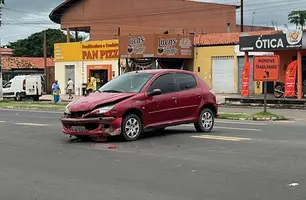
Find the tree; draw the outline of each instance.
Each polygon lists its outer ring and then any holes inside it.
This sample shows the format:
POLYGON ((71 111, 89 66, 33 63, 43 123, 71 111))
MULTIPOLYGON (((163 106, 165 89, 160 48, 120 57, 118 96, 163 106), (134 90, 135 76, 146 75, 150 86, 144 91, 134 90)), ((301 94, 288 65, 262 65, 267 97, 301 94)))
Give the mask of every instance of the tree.
MULTIPOLYGON (((18 40, 16 42, 12 42, 6 47, 14 49, 13 50, 13 56, 18 57, 42 57, 44 56, 43 49, 43 33, 44 31, 40 31, 42 32, 35 33, 31 35, 27 38, 18 40)), ((48 29, 46 30, 47 40, 47 56, 49 57, 53 57, 54 53, 54 44, 57 43, 65 43, 67 39, 67 37, 65 33, 59 29, 48 29)), ((71 35, 70 38, 71 42, 75 41, 75 39, 73 35, 71 35)), ((78 37, 78 41, 83 41, 83 37, 79 36, 81 37, 78 37)))
POLYGON ((289 23, 296 25, 296 28, 301 28, 302 31, 304 27, 306 22, 306 10, 296 10, 298 11, 293 11, 289 13, 288 18, 289 23))

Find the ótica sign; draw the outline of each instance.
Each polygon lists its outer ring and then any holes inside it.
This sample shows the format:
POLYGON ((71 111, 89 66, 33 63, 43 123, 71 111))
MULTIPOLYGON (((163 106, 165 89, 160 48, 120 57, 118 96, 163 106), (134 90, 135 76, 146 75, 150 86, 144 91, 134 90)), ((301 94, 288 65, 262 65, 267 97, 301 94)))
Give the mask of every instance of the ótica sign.
POLYGON ((274 55, 270 56, 254 56, 253 63, 253 80, 256 81, 276 81, 279 79, 279 75, 280 57, 277 55, 274 55))

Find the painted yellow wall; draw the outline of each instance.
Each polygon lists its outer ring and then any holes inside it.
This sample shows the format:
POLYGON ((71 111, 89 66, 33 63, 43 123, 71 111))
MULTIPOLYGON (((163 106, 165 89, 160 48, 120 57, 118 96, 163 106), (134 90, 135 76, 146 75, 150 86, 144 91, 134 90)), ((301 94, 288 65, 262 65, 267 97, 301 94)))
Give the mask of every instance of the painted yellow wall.
POLYGON ((214 46, 212 47, 196 47, 194 52, 195 54, 194 61, 194 65, 193 71, 197 73, 207 84, 211 89, 212 85, 212 57, 215 56, 234 56, 234 78, 235 84, 234 92, 238 94, 238 63, 236 54, 234 50, 235 50, 234 46, 214 46), (200 67, 200 72, 198 72, 198 67, 200 67))

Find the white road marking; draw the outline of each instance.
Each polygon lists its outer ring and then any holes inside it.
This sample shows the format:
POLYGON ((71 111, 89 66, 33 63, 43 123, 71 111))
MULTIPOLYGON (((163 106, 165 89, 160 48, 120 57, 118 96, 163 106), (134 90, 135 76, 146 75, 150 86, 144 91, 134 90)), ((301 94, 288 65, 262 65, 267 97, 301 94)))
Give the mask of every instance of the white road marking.
POLYGON ((40 127, 45 126, 49 126, 47 124, 43 124, 31 123, 15 123, 16 125, 29 126, 38 126, 40 127))
POLYGON ((260 122, 259 123, 253 122, 246 122, 235 120, 230 120, 232 121, 228 120, 217 120, 214 122, 219 123, 235 124, 250 125, 255 125, 264 126, 268 124, 260 122))
MULTIPOLYGON (((245 128, 232 127, 228 127, 214 126, 214 128, 219 129, 235 130, 250 131, 255 131, 260 132, 263 130, 259 129, 255 129, 245 128)), ((185 125, 179 125, 182 126, 189 127, 193 127, 195 126, 191 124, 187 124, 185 125)))
POLYGON ((259 129, 255 129, 243 128, 229 127, 224 127, 216 126, 213 128, 220 129, 235 130, 250 131, 255 131, 260 132, 263 130, 259 129))
POLYGON ((0 123, 6 123, 6 121, 0 121, 0 123))
POLYGON ((29 110, 25 109, 10 109, 0 108, 0 110, 13 112, 17 112, 15 111, 20 112, 35 113, 46 113, 59 114, 63 114, 63 110, 62 112, 57 111, 43 110, 35 110, 27 109, 29 110))
POLYGON ((287 186, 294 187, 299 185, 299 183, 290 183, 292 184, 287 184, 289 185, 287 186))
POLYGON ((223 136, 207 135, 201 135, 197 136, 190 136, 194 138, 207 139, 217 140, 232 141, 248 141, 253 139, 247 138, 235 137, 223 136))

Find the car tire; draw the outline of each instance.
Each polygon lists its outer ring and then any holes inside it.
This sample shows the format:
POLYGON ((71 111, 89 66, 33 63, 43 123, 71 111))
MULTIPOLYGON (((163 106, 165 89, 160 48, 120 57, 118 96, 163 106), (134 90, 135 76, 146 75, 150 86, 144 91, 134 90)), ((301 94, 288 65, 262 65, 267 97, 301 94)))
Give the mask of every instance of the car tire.
POLYGON ((202 133, 210 133, 214 126, 214 114, 210 109, 206 108, 202 110, 200 114, 197 122, 195 123, 194 124, 196 131, 202 133))
POLYGON ((22 99, 21 94, 20 93, 16 93, 15 101, 16 100, 17 101, 21 101, 22 99))
POLYGON ((129 115, 125 116, 122 122, 121 131, 122 136, 124 140, 129 141, 134 141, 138 139, 141 134, 143 130, 143 127, 141 119, 136 115, 134 114, 127 114, 129 115))
POLYGON ((38 95, 33 97, 33 101, 39 101, 39 96, 38 95))

